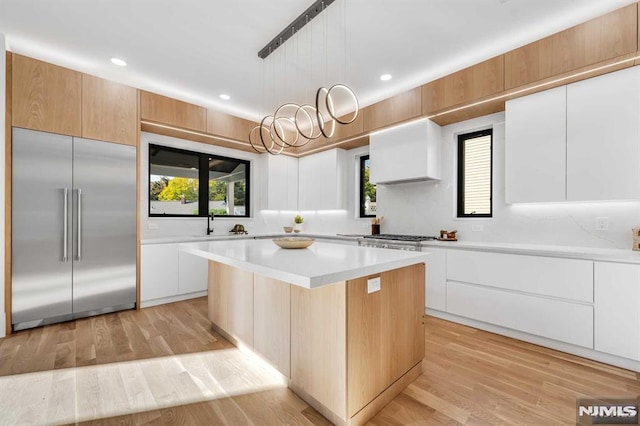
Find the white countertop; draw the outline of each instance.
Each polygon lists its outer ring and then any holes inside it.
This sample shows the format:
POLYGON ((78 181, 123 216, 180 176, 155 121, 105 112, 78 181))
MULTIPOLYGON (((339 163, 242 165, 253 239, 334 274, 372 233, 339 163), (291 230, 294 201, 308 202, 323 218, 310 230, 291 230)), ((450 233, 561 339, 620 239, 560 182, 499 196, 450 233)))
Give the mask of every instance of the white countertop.
POLYGON ((270 239, 193 242, 180 244, 180 250, 231 266, 246 270, 306 288, 315 288, 330 284, 420 263, 426 263, 429 255, 424 252, 412 252, 316 242, 307 249, 283 249, 277 246, 270 239))
POLYGON ((210 235, 174 236, 169 237, 147 238, 141 240, 141 245, 156 244, 164 244, 208 241, 220 241, 233 240, 269 238, 299 236, 303 237, 329 239, 348 241, 355 241, 362 236, 354 234, 349 235, 330 233, 312 233, 286 234, 281 232, 279 233, 269 233, 245 234, 235 235, 230 233, 226 235, 210 235))
POLYGON ((483 242, 457 241, 446 242, 440 241, 424 241, 421 245, 428 250, 428 247, 437 247, 451 249, 486 251, 514 254, 540 256, 569 258, 622 263, 640 264, 640 252, 631 250, 619 249, 595 248, 571 246, 563 246, 511 243, 483 242))
MULTIPOLYGON (((452 249, 488 251, 512 254, 555 257, 569 258, 622 263, 640 264, 640 252, 629 249, 616 249, 570 246, 565 246, 519 243, 493 242, 476 242, 460 240, 453 242, 431 241, 424 241, 420 244, 425 248, 436 247, 452 249)), ((261 233, 263 234, 196 236, 173 237, 146 239, 141 241, 142 244, 155 244, 212 241, 247 240, 291 236, 295 234, 271 233, 261 233)), ((329 240, 358 241, 359 235, 346 235, 323 233, 305 233, 296 235, 301 236, 329 240)))

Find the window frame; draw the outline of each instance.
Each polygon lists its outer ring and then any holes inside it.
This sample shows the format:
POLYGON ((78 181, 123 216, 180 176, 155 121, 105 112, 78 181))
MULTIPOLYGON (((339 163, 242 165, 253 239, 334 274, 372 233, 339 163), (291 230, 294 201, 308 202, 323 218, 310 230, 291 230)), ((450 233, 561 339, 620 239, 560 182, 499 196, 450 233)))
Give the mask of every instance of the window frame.
POLYGON ((456 208, 457 218, 463 219, 476 218, 493 218, 493 128, 489 128, 472 132, 457 135, 458 140, 457 149, 457 206, 456 208), (479 214, 464 214, 464 201, 465 197, 464 190, 464 147, 466 140, 473 139, 483 136, 490 136, 491 140, 490 145, 490 173, 489 186, 490 195, 489 204, 490 212, 479 214))
POLYGON ((182 149, 151 143, 148 146, 148 174, 147 178, 148 218, 199 218, 208 216, 209 180, 209 158, 236 161, 245 164, 245 215, 225 215, 216 216, 216 218, 251 218, 251 190, 250 192, 251 161, 245 159, 182 149), (190 155, 194 155, 198 157, 198 179, 199 183, 198 192, 198 215, 155 213, 151 213, 151 199, 150 195, 151 185, 151 164, 152 166, 151 154, 153 148, 190 155))
POLYGON ((364 179, 365 173, 365 164, 366 160, 370 160, 370 154, 366 154, 359 157, 360 164, 359 171, 360 175, 359 176, 359 217, 364 219, 365 218, 369 218, 376 217, 376 214, 371 214, 367 215, 365 212, 365 183, 364 179))

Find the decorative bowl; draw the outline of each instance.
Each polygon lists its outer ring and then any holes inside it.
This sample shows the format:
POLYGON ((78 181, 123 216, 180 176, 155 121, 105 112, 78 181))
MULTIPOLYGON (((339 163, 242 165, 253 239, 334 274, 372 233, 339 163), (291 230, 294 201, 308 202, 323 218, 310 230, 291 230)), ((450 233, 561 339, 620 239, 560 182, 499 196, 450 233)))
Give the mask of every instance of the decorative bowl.
POLYGON ((275 238, 271 240, 280 247, 286 249, 298 249, 307 248, 316 241, 312 238, 294 237, 286 237, 282 238, 275 238))
POLYGON ((291 233, 293 231, 293 227, 291 226, 284 226, 283 228, 286 234, 287 233, 291 233))

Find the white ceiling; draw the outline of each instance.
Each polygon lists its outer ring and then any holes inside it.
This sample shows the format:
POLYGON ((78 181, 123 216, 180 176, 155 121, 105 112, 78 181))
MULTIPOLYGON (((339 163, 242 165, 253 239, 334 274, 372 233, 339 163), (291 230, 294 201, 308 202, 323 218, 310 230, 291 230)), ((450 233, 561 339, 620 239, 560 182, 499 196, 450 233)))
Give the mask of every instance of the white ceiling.
POLYGON ((285 101, 310 102, 318 86, 346 82, 356 91, 362 105, 369 104, 631 3, 636 0, 337 0, 322 14, 264 61, 256 53, 314 1, 310 0, 238 0, 228 1, 196 0, 0 0, 0 32, 6 35, 8 48, 15 52, 205 106, 209 106, 255 120, 285 101), (130 64, 122 69, 109 62, 113 56, 125 59, 130 64), (378 77, 384 73, 393 74, 393 80, 381 82, 378 77), (218 96, 222 93, 230 94, 232 100, 222 101, 218 96))

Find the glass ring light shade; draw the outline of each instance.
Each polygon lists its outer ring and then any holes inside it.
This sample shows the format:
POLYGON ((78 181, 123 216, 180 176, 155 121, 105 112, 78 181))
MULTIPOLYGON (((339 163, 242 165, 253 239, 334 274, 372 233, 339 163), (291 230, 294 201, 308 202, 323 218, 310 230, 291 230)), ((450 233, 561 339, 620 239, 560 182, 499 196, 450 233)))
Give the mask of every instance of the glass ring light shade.
MULTIPOLYGON (((326 95, 326 107, 329 114, 337 123, 344 125, 354 122, 358 116, 359 112, 359 104, 356 96, 352 89, 344 84, 334 84, 328 91, 326 95), (336 103, 342 103, 343 98, 347 102, 351 103, 350 107, 353 107, 353 112, 344 119, 341 119, 336 112, 336 108, 335 107, 336 103)), ((349 107, 346 111, 352 111, 349 107)))
POLYGON ((316 114, 320 130, 323 136, 327 138, 331 138, 334 135, 336 126, 336 121, 332 118, 325 123, 323 117, 331 117, 327 109, 328 102, 331 102, 329 97, 327 99, 328 90, 324 87, 320 87, 316 93, 315 108, 316 106, 316 114))
POLYGON ((285 144, 286 146, 291 147, 297 146, 300 136, 295 123, 295 115, 299 109, 299 105, 292 103, 286 103, 277 108, 274 114, 274 121, 272 125, 272 134, 276 143, 280 144, 279 141, 285 144))
POLYGON ((296 112, 295 119, 296 128, 302 137, 307 139, 306 144, 311 140, 319 138, 322 134, 318 124, 318 117, 315 109, 312 105, 306 104, 300 106, 296 112))
POLYGON ((266 151, 273 155, 278 155, 283 152, 284 147, 284 143, 282 146, 278 145, 279 149, 278 148, 274 149, 276 143, 271 133, 270 129, 274 119, 274 117, 269 115, 263 118, 260 124, 260 129, 259 133, 260 137, 260 140, 266 151), (267 146, 269 141, 270 141, 269 146, 267 146), (264 136, 266 131, 266 137, 264 136), (267 142, 264 140, 267 139, 267 142))
POLYGON ((249 133, 249 141, 252 148, 258 153, 263 153, 267 152, 262 143, 260 139, 260 137, 258 133, 260 130, 260 126, 258 125, 254 127, 253 127, 249 133))

